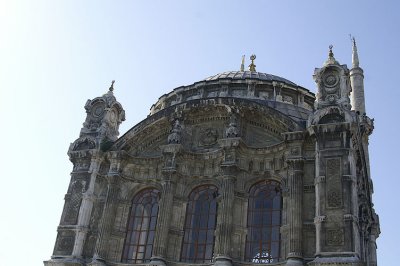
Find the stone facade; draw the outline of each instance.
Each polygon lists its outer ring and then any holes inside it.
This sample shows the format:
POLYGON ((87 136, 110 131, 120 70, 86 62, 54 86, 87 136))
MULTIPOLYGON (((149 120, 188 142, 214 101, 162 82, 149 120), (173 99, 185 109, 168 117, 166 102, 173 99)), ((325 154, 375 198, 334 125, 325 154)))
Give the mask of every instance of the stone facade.
POLYGON ((357 50, 354 42, 353 53, 353 68, 349 70, 335 60, 332 50, 322 68, 316 69, 314 77, 318 90, 316 95, 286 79, 255 71, 255 65, 250 66, 251 71, 235 71, 222 73, 188 86, 178 88, 163 96, 152 106, 150 115, 118 139, 118 127, 125 117, 124 111, 113 95, 113 85, 105 95, 86 102, 87 117, 78 139, 71 144, 68 152, 73 168, 53 254, 50 260, 44 262, 45 266, 66 265, 251 265, 255 264, 286 265, 377 265, 375 240, 379 235, 379 220, 370 201, 373 190, 368 157, 368 138, 373 129, 373 121, 365 113, 363 74, 358 62, 357 50), (149 215, 137 216, 137 207, 153 206, 149 215), (208 233, 206 243, 192 239, 196 232, 200 238, 203 231, 208 233), (205 217, 208 221, 206 228, 195 225, 205 217), (133 240, 140 234, 146 234, 145 240, 133 240), (199 202, 207 207, 197 208, 199 202), (350 97, 355 106, 352 110, 350 97))

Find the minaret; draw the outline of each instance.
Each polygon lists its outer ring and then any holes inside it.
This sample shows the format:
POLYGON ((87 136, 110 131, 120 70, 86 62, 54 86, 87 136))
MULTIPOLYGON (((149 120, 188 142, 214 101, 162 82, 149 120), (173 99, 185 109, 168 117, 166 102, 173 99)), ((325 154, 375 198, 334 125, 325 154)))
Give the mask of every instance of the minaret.
POLYGON ((353 46, 352 57, 352 68, 350 71, 350 80, 352 89, 351 96, 351 101, 352 109, 362 115, 366 113, 365 107, 364 86, 364 77, 362 68, 359 67, 359 61, 356 43, 354 36, 352 39, 353 46))
POLYGON ((240 71, 243 72, 244 72, 244 67, 245 59, 245 55, 242 56, 240 71))

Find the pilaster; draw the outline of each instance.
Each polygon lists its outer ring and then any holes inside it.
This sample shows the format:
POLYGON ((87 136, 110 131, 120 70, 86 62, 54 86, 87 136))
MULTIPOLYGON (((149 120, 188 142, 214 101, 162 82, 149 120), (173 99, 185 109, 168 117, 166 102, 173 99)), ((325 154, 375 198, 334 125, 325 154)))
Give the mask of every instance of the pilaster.
POLYGON ((285 228, 287 245, 286 256, 287 261, 286 265, 303 265, 302 235, 303 217, 302 209, 303 207, 303 174, 304 160, 302 156, 302 148, 305 137, 305 132, 301 131, 296 132, 289 132, 282 134, 285 140, 288 150, 286 162, 287 168, 287 177, 285 187, 284 199, 286 216, 286 224, 285 228))
POLYGON ((288 167, 288 173, 287 184, 288 192, 287 205, 289 209, 287 211, 288 233, 288 243, 287 265, 303 265, 302 240, 302 211, 303 199, 302 195, 303 191, 303 159, 299 158, 292 158, 286 160, 288 167))
POLYGON ((90 218, 93 207, 94 197, 94 190, 96 179, 100 166, 102 158, 99 158, 99 156, 92 156, 91 163, 89 168, 90 178, 88 189, 86 191, 83 195, 78 219, 76 236, 73 249, 72 256, 74 257, 81 258, 85 241, 89 228, 90 218))
MULTIPOLYGON (((219 140, 220 145, 224 150, 224 159, 221 165, 222 175, 220 178, 221 186, 219 191, 221 192, 218 203, 218 212, 216 234, 216 241, 214 250, 215 258, 215 265, 222 266, 228 266, 232 265, 231 253, 231 238, 233 230, 233 210, 234 192, 236 177, 238 171, 236 159, 236 149, 240 143, 240 139, 237 134, 227 134, 228 138, 219 140)), ((232 127, 232 119, 229 127, 232 127)))
POLYGON ((232 215, 233 204, 234 198, 234 191, 235 177, 231 175, 221 176, 221 189, 220 187, 221 194, 219 202, 218 220, 216 234, 216 245, 214 251, 216 258, 216 265, 231 265, 231 238, 233 226, 232 215))
POLYGON ((169 144, 167 145, 161 146, 163 152, 164 162, 164 166, 162 170, 163 179, 162 182, 162 191, 157 222, 157 227, 154 242, 153 253, 151 259, 150 265, 166 265, 165 261, 167 253, 168 243, 168 234, 170 226, 172 214, 171 210, 173 207, 173 199, 175 187, 175 181, 177 177, 177 165, 176 158, 182 149, 182 145, 180 144, 180 136, 177 132, 173 132, 168 139, 169 144), (174 135, 174 138, 170 137, 174 135))
POLYGON ((165 265, 165 260, 167 251, 168 239, 168 234, 172 213, 171 211, 173 203, 173 199, 175 184, 173 181, 176 171, 171 169, 163 169, 162 191, 157 222, 157 227, 154 242, 153 254, 152 256, 150 265, 165 265))
POLYGON ((105 265, 105 261, 107 257, 108 246, 109 238, 112 232, 113 225, 116 214, 118 201, 120 192, 120 183, 121 179, 120 174, 120 170, 121 158, 119 157, 117 152, 111 152, 109 155, 110 163, 111 161, 110 169, 106 178, 108 182, 107 194, 105 203, 103 211, 103 215, 100 221, 99 230, 98 236, 95 248, 95 252, 92 261, 87 265, 105 265))

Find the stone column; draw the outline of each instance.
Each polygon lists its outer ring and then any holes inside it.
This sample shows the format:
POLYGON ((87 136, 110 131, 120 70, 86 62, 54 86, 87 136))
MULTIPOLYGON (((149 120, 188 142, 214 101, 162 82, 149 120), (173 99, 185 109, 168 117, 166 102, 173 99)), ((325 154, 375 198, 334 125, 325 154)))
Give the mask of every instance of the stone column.
POLYGON ((289 190, 288 193, 288 210, 287 214, 288 230, 288 244, 287 265, 303 265, 302 248, 302 204, 303 182, 303 159, 287 159, 288 169, 288 182, 287 186, 289 190))
POLYGON ((222 181, 220 191, 221 196, 218 207, 218 211, 216 237, 216 245, 214 251, 216 255, 216 261, 215 265, 232 265, 231 260, 230 254, 231 248, 231 239, 233 223, 233 216, 232 214, 233 210, 234 192, 235 176, 230 175, 226 175, 222 177, 222 181))
POLYGON ((77 225, 77 229, 76 236, 73 249, 72 256, 76 258, 82 258, 83 249, 87 233, 89 229, 90 218, 93 207, 94 195, 94 190, 96 179, 100 167, 101 159, 96 153, 92 156, 89 172, 91 174, 88 188, 85 192, 82 197, 82 202, 80 207, 77 225))
POLYGON ((162 188, 162 192, 157 222, 157 227, 154 241, 153 252, 151 259, 150 265, 156 265, 165 266, 165 260, 167 251, 168 239, 168 232, 170 227, 170 223, 172 215, 173 200, 175 185, 174 180, 177 170, 177 156, 182 149, 182 145, 180 143, 180 127, 179 122, 177 119, 171 134, 169 135, 168 140, 169 144, 159 147, 162 149, 164 160, 164 166, 162 170, 163 175, 162 188))
POLYGON ((165 262, 166 255, 168 242, 168 234, 172 213, 173 198, 175 185, 172 180, 173 176, 176 172, 175 169, 163 169, 164 180, 162 182, 162 189, 161 200, 159 205, 159 209, 157 223, 157 227, 154 241, 153 254, 151 260, 150 265, 166 265, 165 262))
POLYGON ((322 206, 324 203, 324 197, 320 195, 325 195, 325 182, 326 178, 320 170, 319 166, 321 162, 321 155, 319 151, 320 144, 316 143, 316 148, 315 163, 316 169, 314 182, 315 190, 315 197, 316 195, 315 201, 316 207, 315 212, 314 222, 316 230, 316 254, 320 254, 322 250, 321 251, 323 243, 322 238, 322 223, 326 221, 326 216, 322 214, 322 206))
POLYGON ((234 192, 235 182, 238 170, 237 163, 236 150, 239 145, 241 140, 239 136, 239 132, 237 126, 235 114, 231 114, 231 121, 226 131, 227 138, 219 140, 219 144, 224 150, 224 159, 221 165, 221 169, 223 172, 221 186, 219 193, 221 193, 218 204, 218 210, 216 234, 216 241, 214 249, 215 259, 216 260, 215 265, 222 266, 232 266, 232 260, 230 256, 231 248, 231 237, 233 229, 233 210, 234 192))
POLYGON ((106 257, 107 253, 108 242, 110 233, 111 233, 116 213, 116 205, 118 201, 118 196, 120 192, 119 182, 120 176, 114 172, 114 174, 110 173, 107 177, 108 181, 108 188, 105 205, 104 206, 102 218, 100 221, 99 232, 96 244, 95 251, 92 262, 87 265, 106 265, 104 261, 106 257))

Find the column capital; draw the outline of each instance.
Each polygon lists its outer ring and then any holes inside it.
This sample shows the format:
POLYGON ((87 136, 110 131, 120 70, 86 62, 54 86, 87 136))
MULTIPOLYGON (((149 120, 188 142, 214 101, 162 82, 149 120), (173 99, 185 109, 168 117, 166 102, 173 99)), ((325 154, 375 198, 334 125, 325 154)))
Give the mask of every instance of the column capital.
POLYGON ((289 170, 302 171, 303 171, 304 159, 303 157, 298 157, 294 158, 288 158, 287 157, 286 162, 288 166, 289 170))
POLYGON ((236 179, 237 174, 239 170, 239 169, 236 164, 230 164, 222 163, 221 166, 222 173, 221 177, 224 178, 228 178, 230 177, 236 179))
POLYGON ((306 135, 306 131, 296 131, 294 132, 287 132, 280 134, 285 138, 283 139, 287 142, 299 141, 303 141, 304 140, 306 135))
POLYGON ((322 223, 326 221, 326 216, 316 216, 314 219, 314 224, 318 224, 322 223))

